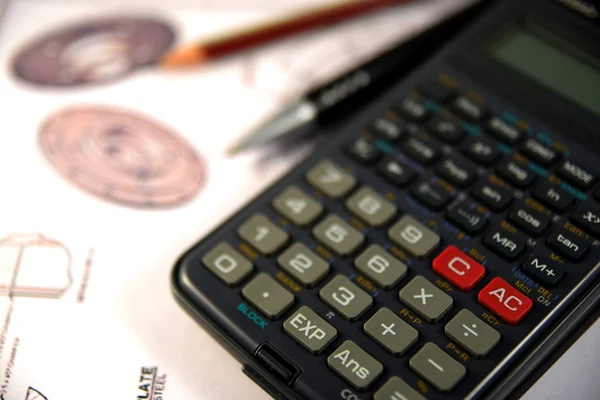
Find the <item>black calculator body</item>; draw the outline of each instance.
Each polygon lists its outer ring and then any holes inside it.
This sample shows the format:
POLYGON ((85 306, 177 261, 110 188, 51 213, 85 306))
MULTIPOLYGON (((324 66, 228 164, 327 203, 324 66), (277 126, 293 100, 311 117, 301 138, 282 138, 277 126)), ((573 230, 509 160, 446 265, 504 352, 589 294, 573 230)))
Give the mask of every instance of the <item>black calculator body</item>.
POLYGON ((436 54, 373 103, 331 128, 319 149, 181 257, 173 272, 173 289, 180 303, 242 362, 244 372, 276 399, 367 400, 510 398, 595 308, 599 300, 600 246, 600 23, 571 2, 543 0, 512 0, 497 3, 436 54))

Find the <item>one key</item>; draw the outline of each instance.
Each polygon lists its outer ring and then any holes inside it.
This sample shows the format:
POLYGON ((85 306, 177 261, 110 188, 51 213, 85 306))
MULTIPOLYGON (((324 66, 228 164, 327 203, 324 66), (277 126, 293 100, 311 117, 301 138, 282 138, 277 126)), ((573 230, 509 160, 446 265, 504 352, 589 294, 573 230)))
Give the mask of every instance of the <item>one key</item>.
POLYGON ((514 160, 506 160, 496 167, 496 172, 507 181, 521 188, 526 188, 532 185, 536 177, 535 173, 527 168, 524 164, 519 163, 514 160))
POLYGON ((562 213, 572 204, 574 197, 566 191, 557 185, 554 185, 544 181, 533 193, 533 196, 543 204, 557 213, 562 213))
POLYGON ((440 118, 436 118, 430 123, 426 127, 427 131, 434 135, 439 139, 443 141, 451 144, 455 144, 461 141, 466 135, 466 131, 457 123, 446 119, 440 118))
POLYGON ((426 141, 412 137, 407 140, 408 141, 404 144, 403 148, 407 155, 419 163, 423 165, 427 166, 431 165, 437 161, 441 153, 440 147, 436 144, 430 141, 426 141))
POLYGON ((517 325, 532 309, 533 303, 531 299, 499 277, 496 277, 478 293, 478 302, 493 312, 510 325, 517 325))
POLYGON ((211 250, 205 254, 202 260, 203 265, 207 268, 226 284, 229 286, 234 286, 238 284, 248 276, 253 270, 253 264, 226 242, 221 242, 211 250))
POLYGON ((388 142, 393 143, 397 143, 402 140, 402 139, 405 134, 405 128, 404 123, 398 121, 394 121, 388 118, 384 117, 376 118, 371 125, 367 129, 368 132, 388 142))
POLYGON ((411 387, 399 377, 393 376, 374 394, 373 400, 427 400, 422 395, 411 387))
POLYGON ((320 216, 323 211, 323 206, 318 202, 306 194, 297 187, 295 186, 291 186, 274 198, 272 204, 273 206, 281 215, 290 220, 295 224, 301 226, 305 226, 313 222, 316 218, 320 216))
POLYGON ((481 137, 468 137, 461 147, 462 154, 464 154, 476 163, 486 166, 493 164, 498 158, 500 154, 496 144, 488 140, 481 137))
POLYGON ((442 253, 435 258, 432 265, 434 271, 452 283, 462 291, 469 291, 485 276, 485 268, 480 264, 464 253, 455 246, 451 245, 446 248, 442 253))
POLYGON ((582 205, 572 214, 571 218, 573 222, 589 233, 594 236, 600 236, 600 208, 592 206, 588 203, 582 205))
POLYGON ((380 376, 383 371, 383 365, 353 342, 349 340, 347 340, 327 358, 327 362, 329 367, 358 390, 365 390, 380 376))
POLYGON ((284 331, 300 344, 313 354, 320 354, 337 336, 337 330, 331 325, 309 308, 303 305, 291 316, 283 324, 284 331))
POLYGON ((294 295, 284 288, 266 273, 260 273, 242 289, 242 296, 262 313, 271 319, 276 319, 294 303, 294 295))
POLYGON ((589 241, 576 235, 575 235, 564 228, 560 228, 551 233, 547 241, 548 246, 549 246, 560 254, 574 262, 579 262, 584 258, 589 249, 589 241))
POLYGON ((421 123, 428 119, 431 115, 428 109, 420 102, 411 97, 408 97, 398 104, 395 108, 402 116, 409 120, 414 122, 421 123))
POLYGON ((556 169, 556 173, 561 177, 570 183, 579 188, 583 190, 587 190, 591 188, 596 180, 597 179, 597 175, 586 168, 573 162, 570 160, 566 160, 556 169))
POLYGON ((474 356, 480 358, 484 357, 497 345, 500 340, 501 336, 496 330, 492 328, 468 310, 461 310, 445 327, 445 334, 462 346, 470 353, 474 356))
POLYGON ((273 223, 262 214, 255 214, 251 217, 239 227, 237 232, 240 237, 260 252, 266 255, 271 255, 277 251, 286 244, 289 238, 288 233, 284 231, 273 223))
POLYGON ((437 174, 453 185, 462 188, 469 186, 477 176, 476 167, 474 164, 457 156, 452 156, 446 159, 439 164, 436 169, 437 174))
POLYGON ((366 187, 362 187, 345 202, 346 207, 355 215, 371 226, 378 227, 387 223, 390 219, 396 215, 397 208, 390 202, 370 188, 366 187))
POLYGON ((439 81, 435 80, 431 80, 418 85, 417 90, 426 97, 441 103, 446 103, 455 97, 456 93, 455 89, 448 86, 439 81))
POLYGON ((422 276, 416 276, 413 280, 406 285, 399 293, 399 300, 417 313, 429 322, 433 323, 439 321, 451 308, 453 303, 453 299, 435 286, 422 276))
POLYGON ((419 222, 411 216, 405 215, 387 231, 390 239, 415 258, 424 258, 436 248, 440 242, 440 236, 419 222))
POLYGON ((337 275, 326 285, 319 291, 319 296, 322 300, 345 318, 352 321, 357 319, 365 313, 373 304, 373 299, 356 285, 343 275, 337 275))
POLYGON ((302 243, 294 243, 278 257, 277 262, 280 267, 291 275, 303 285, 307 287, 312 287, 327 275, 329 271, 329 263, 316 254, 302 243))
POLYGON ((438 183, 434 183, 426 181, 420 183, 411 189, 411 194, 421 203, 434 210, 438 210, 442 208, 452 200, 453 195, 444 187, 438 183))
POLYGON ((372 244, 361 254, 355 259, 354 264, 357 270, 373 281, 379 286, 385 289, 389 289, 399 282, 407 273, 407 268, 405 264, 398 260, 378 245, 372 244))
POLYGON ((533 254, 523 263, 522 267, 523 271, 530 277, 546 286, 551 287, 556 286, 560 280, 561 280, 565 273, 564 268, 561 264, 548 257, 543 257, 533 254))
POLYGON ((509 145, 513 145, 521 141, 523 137, 524 132, 519 129, 498 116, 494 116, 487 122, 486 126, 486 130, 493 136, 497 139, 509 145))
POLYGON ((466 368, 460 363, 454 359, 436 345, 432 343, 426 343, 410 360, 409 364, 411 369, 427 381, 438 390, 442 392, 449 392, 463 379, 466 374, 466 368))
POLYGON ((488 182, 483 182, 478 184, 473 188, 472 193, 473 197, 494 211, 499 212, 505 209, 513 200, 513 194, 511 190, 502 186, 488 182))
POLYGON ((527 237, 519 232, 513 233, 499 227, 495 229, 492 229, 484 239, 484 243, 488 248, 501 257, 511 261, 517 259, 524 251, 527 245, 527 237))
POLYGON ((471 206, 465 202, 462 202, 453 207, 447 214, 447 219, 453 224, 466 233, 472 235, 476 234, 482 230, 487 224, 487 216, 477 211, 475 207, 471 206))
POLYGON ((329 197, 336 199, 345 196, 356 184, 356 179, 350 174, 329 160, 322 161, 309 171, 306 176, 309 183, 329 197))
POLYGON ((543 166, 550 166, 556 162, 559 157, 559 153, 545 146, 536 140, 532 138, 528 138, 522 145, 520 149, 523 154, 530 159, 535 162, 543 166))
POLYGON ((396 356, 401 356, 418 340, 418 331, 397 316, 389 308, 381 307, 365 324, 363 328, 366 334, 376 341, 388 351, 396 356))
POLYGON ((474 122, 478 122, 483 120, 489 113, 488 109, 484 106, 472 100, 465 96, 459 96, 451 103, 450 108, 451 111, 458 116, 469 120, 474 122))
POLYGON ((373 141, 360 137, 349 142, 346 146, 346 150, 349 155, 354 159, 359 162, 363 164, 368 165, 372 164, 378 161, 383 155, 382 151, 378 149, 373 141))
POLYGON ((529 234, 534 236, 538 236, 542 234, 550 224, 550 218, 549 216, 529 207, 519 207, 513 209, 508 216, 508 220, 514 224, 515 226, 529 234))
POLYGON ((359 231, 351 226, 336 215, 328 215, 325 219, 315 226, 313 230, 313 234, 319 241, 339 255, 344 256, 350 255, 360 247, 364 241, 364 235, 359 231))
POLYGON ((413 182, 417 176, 416 172, 411 168, 402 163, 392 156, 390 156, 382 161, 377 168, 377 173, 393 184, 399 187, 403 187, 413 182))

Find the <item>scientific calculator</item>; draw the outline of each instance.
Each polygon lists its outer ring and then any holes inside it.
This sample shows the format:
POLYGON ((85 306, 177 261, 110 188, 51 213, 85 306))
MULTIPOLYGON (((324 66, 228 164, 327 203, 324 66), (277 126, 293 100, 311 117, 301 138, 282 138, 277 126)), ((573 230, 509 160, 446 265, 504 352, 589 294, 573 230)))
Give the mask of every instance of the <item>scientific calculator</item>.
POLYGON ((276 399, 396 400, 514 398, 516 392, 573 331, 577 325, 598 303, 600 263, 600 22, 580 1, 512 0, 494 5, 428 60, 370 104, 329 129, 326 143, 180 258, 173 272, 173 289, 180 303, 242 362, 244 372, 276 399))

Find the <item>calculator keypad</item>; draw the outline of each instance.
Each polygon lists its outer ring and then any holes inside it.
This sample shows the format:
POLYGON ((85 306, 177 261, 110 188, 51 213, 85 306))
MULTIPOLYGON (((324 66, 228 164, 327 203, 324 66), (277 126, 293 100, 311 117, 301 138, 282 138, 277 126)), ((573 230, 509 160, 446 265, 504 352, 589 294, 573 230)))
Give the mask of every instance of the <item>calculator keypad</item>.
POLYGON ((410 360, 410 368, 430 383, 437 389, 442 392, 447 392, 451 390, 463 379, 466 374, 466 368, 460 363, 454 359, 436 345, 432 343, 426 343, 410 360))
POLYGON ((355 215, 371 226, 378 227, 387 223, 395 216, 397 209, 393 204, 371 189, 367 187, 362 187, 349 198, 345 203, 347 208, 355 215))
POLYGON ((342 275, 337 275, 319 291, 319 296, 322 300, 348 320, 355 320, 365 313, 373 305, 373 299, 355 284, 346 277, 342 275))
POLYGON ((396 356, 401 356, 418 340, 418 331, 400 318, 388 308, 382 307, 366 322, 363 328, 365 333, 391 353, 396 356))
POLYGON ((327 362, 330 368, 345 379, 348 382, 357 389, 362 390, 368 388, 373 381, 383 372, 383 365, 352 341, 347 340, 327 358, 327 362))
POLYGON ((282 248, 289 238, 288 234, 269 220, 263 214, 255 214, 243 224, 242 224, 238 230, 239 236, 263 254, 268 255, 272 254, 282 248))
POLYGON ((313 234, 317 240, 340 256, 347 256, 355 252, 361 246, 364 241, 364 236, 360 231, 353 227, 336 215, 329 215, 314 227, 313 234))
POLYGON ((322 213, 323 209, 322 205, 312 198, 307 195, 298 188, 293 185, 274 198, 272 205, 281 215, 289 219, 294 223, 298 225, 303 226, 310 224, 322 213))
POLYGON ((407 269, 406 265, 387 252, 378 245, 372 244, 354 260, 354 264, 356 269, 373 281, 377 285, 385 289, 389 289, 398 283, 401 279, 405 277, 407 273, 407 269))
POLYGON ((277 260, 278 265, 302 284, 307 287, 312 287, 328 274, 330 268, 328 262, 301 243, 297 242, 292 245, 279 256, 277 260))
POLYGON ((421 276, 415 276, 399 293, 399 298, 401 302, 405 304, 429 322, 436 322, 448 312, 452 306, 453 302, 452 298, 443 292, 425 278, 421 276))
POLYGON ((388 234, 389 238, 406 251, 416 258, 422 258, 426 256, 436 249, 440 242, 440 237, 433 231, 422 224, 411 216, 405 215, 389 229, 388 234))
POLYGON ((485 356, 497 345, 502 336, 494 329, 488 325, 471 312, 463 309, 445 326, 445 334, 450 338, 458 343, 462 346, 470 353, 476 357, 481 358, 485 356))

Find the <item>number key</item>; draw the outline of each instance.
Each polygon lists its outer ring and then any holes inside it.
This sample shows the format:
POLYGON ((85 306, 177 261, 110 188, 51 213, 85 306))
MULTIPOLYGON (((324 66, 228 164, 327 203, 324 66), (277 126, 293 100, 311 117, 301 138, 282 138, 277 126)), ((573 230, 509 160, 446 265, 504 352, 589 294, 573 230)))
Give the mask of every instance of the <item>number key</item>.
POLYGON ((266 255, 272 254, 279 250, 289 239, 289 235, 284 231, 269 220, 262 214, 255 214, 239 227, 238 232, 239 236, 257 250, 266 255))
POLYGON ((313 231, 313 235, 323 244, 341 256, 345 256, 349 255, 358 249, 364 241, 364 235, 359 231, 351 226, 336 215, 330 215, 314 227, 313 231))
POLYGON ((355 320, 365 313, 373 305, 373 299, 361 289, 346 277, 342 275, 338 275, 320 290, 319 295, 322 300, 345 318, 351 320, 355 320))
POLYGON ((387 223, 396 213, 396 207, 390 202, 370 188, 366 187, 362 187, 346 201, 346 207, 354 214, 372 226, 378 227, 387 223))
POLYGON ((405 215, 395 224, 388 230, 388 237, 393 241, 416 258, 421 258, 425 257, 439 245, 440 241, 440 236, 419 222, 411 216, 405 215))
POLYGON ((388 289, 395 285, 401 279, 406 275, 407 271, 406 265, 398 260, 390 254, 386 252, 383 248, 374 243, 355 259, 354 264, 356 269, 375 282, 379 286, 383 288, 388 289))
POLYGON ((277 211, 297 225, 304 226, 314 221, 323 211, 323 206, 318 202, 307 195, 305 193, 295 186, 291 186, 274 198, 272 205, 277 211))
POLYGON ((329 269, 329 263, 317 255, 302 243, 295 243, 282 253, 277 260, 279 266, 299 281, 305 286, 312 287, 328 273, 329 269))
POLYGON ((356 179, 350 174, 329 160, 323 160, 308 172, 306 177, 310 184, 322 192, 329 197, 336 199, 345 196, 356 184, 356 179))
POLYGON ((253 271, 253 266, 251 262, 244 257, 230 245, 225 242, 221 242, 202 257, 202 264, 206 267, 220 279, 229 286, 237 285, 253 271))

